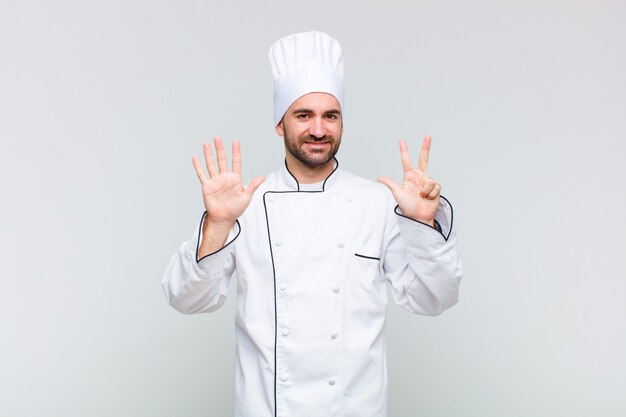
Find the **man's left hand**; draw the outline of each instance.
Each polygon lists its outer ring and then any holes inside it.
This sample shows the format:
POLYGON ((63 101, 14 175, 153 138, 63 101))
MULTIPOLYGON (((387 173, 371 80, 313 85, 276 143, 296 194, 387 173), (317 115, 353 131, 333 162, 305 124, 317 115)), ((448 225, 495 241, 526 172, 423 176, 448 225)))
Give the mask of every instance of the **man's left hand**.
POLYGON ((436 181, 426 175, 429 153, 432 140, 430 136, 426 136, 423 141, 417 171, 413 168, 407 144, 401 139, 400 144, 401 157, 404 173, 403 184, 397 185, 391 178, 385 177, 381 177, 377 180, 386 185, 391 191, 399 207, 404 215, 413 219, 434 227, 434 222, 435 214, 439 205, 441 187, 436 181))

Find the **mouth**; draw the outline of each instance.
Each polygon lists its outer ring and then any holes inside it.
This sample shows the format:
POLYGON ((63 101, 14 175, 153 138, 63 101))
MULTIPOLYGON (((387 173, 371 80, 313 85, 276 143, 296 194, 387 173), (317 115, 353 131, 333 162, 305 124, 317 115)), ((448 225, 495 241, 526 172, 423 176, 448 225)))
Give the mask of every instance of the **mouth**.
POLYGON ((330 147, 330 143, 328 142, 305 142, 304 144, 306 148, 310 151, 315 152, 323 152, 327 151, 330 147))

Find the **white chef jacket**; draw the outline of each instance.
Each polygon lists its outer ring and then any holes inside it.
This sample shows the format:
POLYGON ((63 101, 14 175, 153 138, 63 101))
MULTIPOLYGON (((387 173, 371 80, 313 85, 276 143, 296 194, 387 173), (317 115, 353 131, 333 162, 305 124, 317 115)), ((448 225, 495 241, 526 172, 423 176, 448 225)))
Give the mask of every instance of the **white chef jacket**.
POLYGON ((183 243, 178 253, 172 257, 164 276, 163 285, 169 304, 182 313, 212 312, 224 303, 229 282, 234 272, 237 280, 235 392, 234 417, 386 417, 387 377, 384 329, 388 287, 395 302, 411 312, 435 316, 457 302, 461 268, 450 204, 443 197, 436 216, 443 232, 403 216, 387 187, 340 170, 337 165, 331 175, 314 191, 304 191, 286 167, 269 175, 256 192, 249 206, 233 227, 223 248, 197 261, 196 255, 201 235, 202 223, 190 241, 183 243))

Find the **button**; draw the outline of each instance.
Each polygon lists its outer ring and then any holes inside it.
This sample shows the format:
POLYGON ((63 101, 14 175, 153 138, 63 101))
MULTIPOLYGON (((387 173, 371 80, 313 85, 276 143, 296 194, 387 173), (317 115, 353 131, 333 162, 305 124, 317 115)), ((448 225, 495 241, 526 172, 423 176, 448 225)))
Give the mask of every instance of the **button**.
POLYGON ((344 247, 344 242, 338 242, 337 245, 337 247, 342 248, 344 247))
POLYGON ((332 289, 332 290, 334 293, 338 293, 340 290, 341 289, 337 286, 332 289))
POLYGON ((289 330, 287 328, 283 328, 281 331, 281 333, 283 336, 287 336, 289 334, 289 330))
POLYGON ((336 334, 338 333, 334 333, 331 335, 331 339, 336 339, 338 335, 336 334))
POLYGON ((276 246, 281 246, 283 243, 284 242, 280 240, 276 240, 275 243, 276 246))
POLYGON ((289 379, 287 375, 282 375, 281 377, 280 375, 280 380, 281 382, 285 382, 289 380, 287 379, 289 379))
POLYGON ((282 281, 279 285, 279 289, 282 291, 285 291, 287 288, 287 284, 283 282, 282 281))
POLYGON ((330 380, 329 379, 328 384, 332 386, 333 385, 335 385, 335 381, 334 380, 330 380))

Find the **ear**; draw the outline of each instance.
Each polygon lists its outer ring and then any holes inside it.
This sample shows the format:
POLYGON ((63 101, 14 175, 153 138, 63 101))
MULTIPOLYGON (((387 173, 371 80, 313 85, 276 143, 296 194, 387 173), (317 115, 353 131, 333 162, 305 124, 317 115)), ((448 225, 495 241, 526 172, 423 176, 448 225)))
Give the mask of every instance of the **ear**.
POLYGON ((278 135, 282 137, 284 137, 283 119, 281 119, 281 121, 276 125, 275 130, 278 135))

